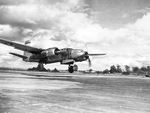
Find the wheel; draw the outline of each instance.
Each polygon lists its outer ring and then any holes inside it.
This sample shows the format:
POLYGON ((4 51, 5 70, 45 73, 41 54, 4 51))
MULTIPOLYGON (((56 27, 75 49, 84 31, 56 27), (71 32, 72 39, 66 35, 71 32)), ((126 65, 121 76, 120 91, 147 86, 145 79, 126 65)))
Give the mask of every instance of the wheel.
POLYGON ((71 73, 75 72, 74 71, 74 67, 73 66, 69 66, 68 71, 71 73))
POLYGON ((74 71, 78 71, 78 66, 76 65, 73 66, 74 71))

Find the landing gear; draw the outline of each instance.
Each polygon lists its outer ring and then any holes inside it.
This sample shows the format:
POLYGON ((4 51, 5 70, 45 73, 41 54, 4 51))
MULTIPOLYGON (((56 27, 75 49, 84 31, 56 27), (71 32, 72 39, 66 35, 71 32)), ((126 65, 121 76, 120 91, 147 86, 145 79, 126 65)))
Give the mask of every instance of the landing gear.
POLYGON ((42 71, 46 71, 46 69, 44 67, 43 63, 39 63, 37 67, 37 70, 42 71))
POLYGON ((78 66, 76 65, 73 66, 74 70, 74 71, 78 71, 78 66))
POLYGON ((76 65, 69 65, 68 70, 70 73, 74 73, 73 72, 78 70, 78 66, 76 65))
POLYGON ((74 72, 73 66, 69 66, 68 69, 69 72, 72 73, 74 72))

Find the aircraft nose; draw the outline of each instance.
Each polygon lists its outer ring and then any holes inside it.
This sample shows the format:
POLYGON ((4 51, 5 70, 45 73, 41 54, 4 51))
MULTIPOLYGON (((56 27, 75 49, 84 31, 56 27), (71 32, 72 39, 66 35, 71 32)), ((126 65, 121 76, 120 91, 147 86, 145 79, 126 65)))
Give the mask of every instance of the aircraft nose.
POLYGON ((88 52, 85 51, 84 54, 85 58, 88 59, 89 57, 88 52))
POLYGON ((88 52, 85 51, 84 54, 87 55, 88 55, 88 52))
POLYGON ((87 56, 88 53, 82 50, 75 50, 74 53, 74 57, 83 57, 87 56))

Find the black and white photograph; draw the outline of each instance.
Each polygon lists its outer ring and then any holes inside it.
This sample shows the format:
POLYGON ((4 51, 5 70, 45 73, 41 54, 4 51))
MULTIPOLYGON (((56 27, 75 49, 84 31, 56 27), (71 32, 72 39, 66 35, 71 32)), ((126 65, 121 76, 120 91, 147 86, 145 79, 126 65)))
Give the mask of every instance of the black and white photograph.
POLYGON ((0 0, 0 113, 150 113, 150 0, 0 0))

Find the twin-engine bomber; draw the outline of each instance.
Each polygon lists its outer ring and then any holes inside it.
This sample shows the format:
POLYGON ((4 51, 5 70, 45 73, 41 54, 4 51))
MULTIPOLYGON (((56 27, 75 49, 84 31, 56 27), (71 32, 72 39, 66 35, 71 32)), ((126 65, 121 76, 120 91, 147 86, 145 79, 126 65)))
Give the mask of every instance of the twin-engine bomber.
POLYGON ((14 47, 14 48, 19 50, 24 51, 24 55, 22 55, 15 53, 9 52, 13 55, 19 57, 23 59, 23 61, 30 62, 36 62, 38 63, 38 67, 36 67, 40 70, 44 70, 45 69, 43 65, 43 64, 47 64, 60 62, 60 64, 63 64, 68 65, 68 71, 71 73, 78 70, 78 66, 74 63, 76 62, 80 62, 88 60, 89 66, 91 66, 91 61, 89 56, 93 56, 104 55, 106 54, 90 54, 86 51, 84 51, 80 49, 67 48, 59 49, 56 47, 45 49, 37 48, 29 46, 25 44, 21 44, 14 42, 3 39, 4 38, 0 36, 0 43, 10 46, 14 47))

